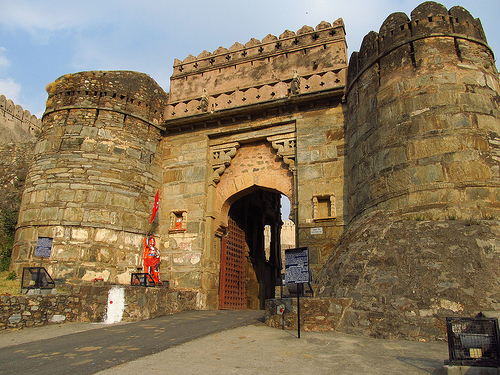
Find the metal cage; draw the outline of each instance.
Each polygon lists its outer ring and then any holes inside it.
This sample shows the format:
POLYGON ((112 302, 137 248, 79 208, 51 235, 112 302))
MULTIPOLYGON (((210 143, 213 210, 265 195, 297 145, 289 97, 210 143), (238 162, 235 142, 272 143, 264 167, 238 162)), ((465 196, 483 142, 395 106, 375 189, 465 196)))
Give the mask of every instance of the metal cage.
POLYGON ((148 273, 132 273, 131 276, 131 285, 134 286, 153 287, 155 286, 155 282, 152 276, 148 273))
POLYGON ((24 267, 23 269, 21 289, 23 290, 36 289, 51 289, 55 288, 55 283, 47 271, 44 267, 24 267))
POLYGON ((500 349, 498 320, 495 318, 488 318, 481 316, 474 318, 456 318, 450 317, 446 318, 449 353, 449 361, 451 365, 458 365, 496 367, 500 366, 500 349))

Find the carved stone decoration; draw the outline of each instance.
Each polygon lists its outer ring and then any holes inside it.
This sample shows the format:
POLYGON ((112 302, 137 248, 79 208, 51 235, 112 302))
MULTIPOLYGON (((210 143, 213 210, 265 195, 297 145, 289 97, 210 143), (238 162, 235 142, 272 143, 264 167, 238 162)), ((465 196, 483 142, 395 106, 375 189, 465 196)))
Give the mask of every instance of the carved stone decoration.
POLYGON ((210 147, 211 150, 212 160, 211 162, 213 170, 213 180, 216 184, 220 181, 220 177, 229 165, 230 165, 232 158, 236 155, 237 149, 241 146, 238 142, 229 143, 210 147))
POLYGON ((300 78, 296 69, 294 72, 293 78, 291 82, 290 91, 291 89, 291 94, 294 95, 300 94, 300 78))
POLYGON ((295 168, 296 135, 295 132, 287 134, 268 137, 267 140, 271 143, 273 148, 277 151, 277 155, 282 158, 285 163, 289 166, 289 170, 293 172, 295 168))
POLYGON ((313 221, 321 221, 332 220, 336 218, 336 201, 335 196, 332 192, 331 194, 319 195, 313 195, 313 221))
POLYGON ((203 89, 202 98, 201 96, 201 101, 200 105, 202 113, 203 112, 207 112, 209 104, 209 101, 207 91, 206 89, 203 89))

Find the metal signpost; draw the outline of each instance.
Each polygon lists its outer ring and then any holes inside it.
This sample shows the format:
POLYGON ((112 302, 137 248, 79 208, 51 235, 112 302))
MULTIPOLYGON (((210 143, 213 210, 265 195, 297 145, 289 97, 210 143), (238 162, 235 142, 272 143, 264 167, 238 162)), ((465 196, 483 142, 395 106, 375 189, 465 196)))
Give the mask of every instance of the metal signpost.
POLYGON ((308 248, 306 247, 285 250, 285 284, 297 284, 297 316, 298 338, 300 338, 300 295, 303 289, 303 283, 309 283, 309 263, 308 248))

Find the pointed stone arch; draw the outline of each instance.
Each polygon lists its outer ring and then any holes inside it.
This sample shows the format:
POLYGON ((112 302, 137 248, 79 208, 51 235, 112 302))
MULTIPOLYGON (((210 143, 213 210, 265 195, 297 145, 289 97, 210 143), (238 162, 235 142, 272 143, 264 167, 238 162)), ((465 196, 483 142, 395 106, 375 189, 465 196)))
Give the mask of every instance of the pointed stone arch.
POLYGON ((293 181, 293 175, 289 168, 289 166, 269 141, 264 140, 253 143, 241 145, 240 147, 225 171, 216 187, 215 202, 215 210, 216 226, 227 226, 227 216, 231 204, 241 197, 253 192, 258 189, 275 191, 285 195, 292 201, 293 181))

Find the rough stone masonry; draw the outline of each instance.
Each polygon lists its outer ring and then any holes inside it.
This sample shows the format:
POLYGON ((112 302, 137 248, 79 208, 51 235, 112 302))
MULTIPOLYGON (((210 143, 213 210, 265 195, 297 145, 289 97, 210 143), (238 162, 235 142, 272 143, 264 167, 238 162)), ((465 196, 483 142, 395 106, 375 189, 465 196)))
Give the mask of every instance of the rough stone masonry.
POLYGON ((443 338, 443 316, 475 313, 500 308, 499 261, 500 142, 499 77, 480 22, 460 5, 449 9, 435 2, 424 2, 410 14, 392 13, 377 32, 370 32, 348 62, 343 19, 263 38, 176 60, 168 94, 146 74, 126 71, 93 71, 65 75, 48 85, 47 107, 25 185, 13 252, 12 271, 37 262, 33 255, 38 236, 54 238, 48 269, 58 283, 81 284, 102 277, 106 282, 125 284, 141 262, 142 239, 146 233, 155 192, 160 190, 160 210, 153 227, 162 254, 161 275, 174 288, 197 292, 197 308, 220 308, 235 298, 245 301, 238 308, 261 306, 281 280, 279 196, 284 194, 291 202, 298 246, 308 246, 316 290, 324 297, 351 300, 337 328, 381 336, 443 338), (270 228, 270 247, 264 252, 264 227, 270 228))

